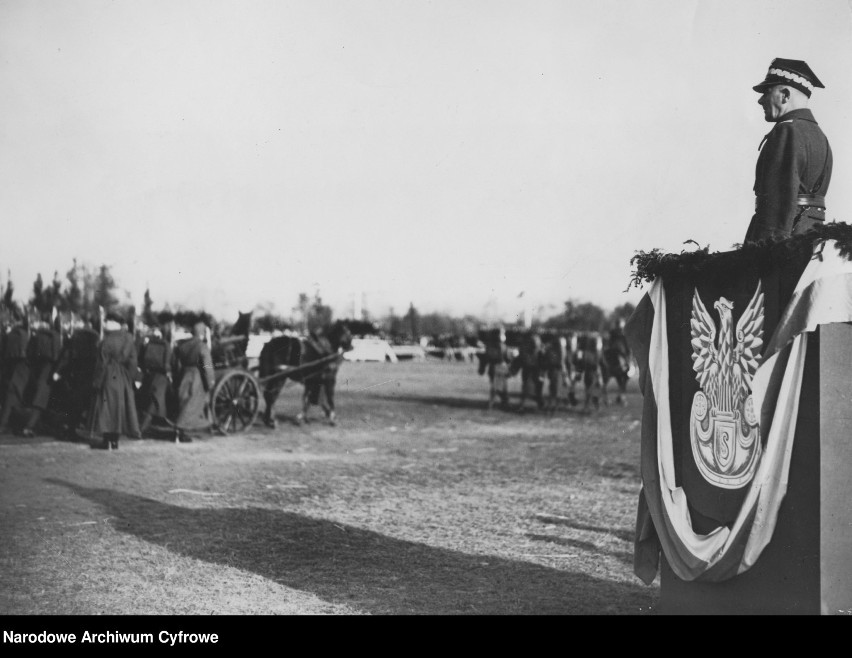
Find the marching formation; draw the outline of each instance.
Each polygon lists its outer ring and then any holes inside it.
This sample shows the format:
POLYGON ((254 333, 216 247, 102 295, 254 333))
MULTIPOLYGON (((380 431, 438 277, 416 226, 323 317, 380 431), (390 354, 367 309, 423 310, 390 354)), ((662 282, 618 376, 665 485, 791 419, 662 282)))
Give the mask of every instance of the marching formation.
POLYGON ((193 327, 191 337, 175 342, 173 324, 152 328, 143 335, 135 331, 135 319, 115 312, 80 318, 76 327, 63 327, 56 312, 43 313, 35 318, 14 308, 3 319, 0 335, 0 394, 3 400, 0 415, 0 434, 16 430, 22 437, 32 437, 44 427, 68 440, 89 440, 94 448, 117 449, 120 436, 138 439, 156 423, 167 430, 176 442, 191 442, 191 432, 211 427, 207 412, 208 396, 215 380, 210 347, 210 329, 200 321, 193 327))
POLYGON ((479 339, 485 348, 478 353, 480 375, 487 374, 489 381, 489 410, 493 407, 498 398, 503 409, 509 409, 508 380, 520 373, 520 399, 516 409, 522 413, 526 410, 528 399, 532 398, 538 408, 552 414, 562 405, 575 408, 580 403, 576 393, 577 384, 581 384, 584 391, 583 410, 599 409, 601 403, 608 405, 607 384, 614 379, 618 390, 616 400, 617 404, 626 404, 625 392, 631 369, 632 355, 624 333, 624 320, 619 319, 606 337, 597 332, 516 331, 500 329, 480 331, 479 339))

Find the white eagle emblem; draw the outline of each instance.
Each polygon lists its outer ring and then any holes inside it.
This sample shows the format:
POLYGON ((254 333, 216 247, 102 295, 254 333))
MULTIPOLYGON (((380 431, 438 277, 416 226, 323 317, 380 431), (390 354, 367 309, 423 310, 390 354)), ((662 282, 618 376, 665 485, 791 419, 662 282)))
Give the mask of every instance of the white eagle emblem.
POLYGON ((693 455, 700 472, 707 481, 719 487, 730 489, 742 487, 753 478, 761 448, 759 437, 759 422, 754 409, 751 393, 751 380, 757 369, 763 342, 764 298, 759 281, 757 289, 737 324, 736 333, 732 331, 732 302, 721 296, 713 305, 721 317, 717 342, 714 322, 695 289, 693 297, 691 327, 693 368, 701 388, 694 396, 690 416, 690 435, 693 455))

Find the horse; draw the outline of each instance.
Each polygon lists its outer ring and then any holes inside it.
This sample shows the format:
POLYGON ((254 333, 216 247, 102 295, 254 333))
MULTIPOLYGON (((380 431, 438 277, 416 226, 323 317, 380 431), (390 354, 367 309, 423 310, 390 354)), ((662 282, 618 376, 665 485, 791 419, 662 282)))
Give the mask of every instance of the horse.
POLYGON ((252 321, 253 312, 243 313, 238 311, 238 319, 226 334, 213 340, 211 348, 211 357, 215 368, 247 367, 248 361, 246 354, 252 321))
POLYGON ((568 382, 568 374, 566 362, 566 357, 568 350, 568 341, 566 337, 556 333, 547 333, 542 336, 542 343, 543 347, 540 359, 541 368, 548 387, 544 408, 551 416, 555 413, 559 405, 559 399, 563 388, 568 382))
POLYGON ((597 332, 591 332, 578 336, 577 351, 575 355, 574 364, 577 370, 575 377, 581 377, 584 385, 585 392, 584 411, 589 411, 592 403, 597 411, 602 400, 604 405, 608 405, 607 391, 604 382, 609 378, 608 369, 603 352, 603 337, 597 332))
POLYGON ((489 381, 489 392, 488 411, 493 408, 495 400, 499 397, 503 408, 508 407, 508 388, 507 381, 509 373, 510 356, 506 342, 505 332, 499 329, 480 331, 479 338, 486 348, 477 354, 479 361, 478 371, 481 376, 487 372, 489 381))
POLYGON ((264 424, 274 429, 277 425, 271 412, 287 378, 304 384, 301 410, 296 417, 297 423, 309 422, 308 412, 311 405, 320 405, 330 425, 336 425, 336 416, 334 404, 334 394, 337 372, 344 352, 352 349, 352 334, 346 321, 337 321, 327 331, 321 330, 308 337, 282 335, 271 339, 262 347, 259 357, 259 375, 261 379, 269 378, 265 384, 263 393, 266 406, 263 417, 264 424), (282 374, 290 368, 300 369, 287 377, 282 374))
POLYGON ((605 390, 610 378, 614 378, 618 388, 616 403, 626 406, 626 389, 630 371, 630 350, 622 329, 623 321, 610 332, 608 343, 604 351, 604 356, 606 367, 603 384, 605 390))
POLYGON ((537 332, 528 332, 521 337, 519 352, 510 367, 509 375, 514 376, 519 370, 521 374, 521 390, 518 411, 524 413, 526 400, 529 393, 533 396, 539 409, 543 409, 545 405, 543 397, 543 373, 541 361, 543 350, 541 338, 537 332))
POLYGON ((578 340, 579 334, 575 331, 568 331, 565 336, 566 344, 564 365, 565 363, 565 376, 567 392, 567 402, 570 407, 576 407, 578 403, 575 390, 578 372, 577 359, 578 349, 578 340))

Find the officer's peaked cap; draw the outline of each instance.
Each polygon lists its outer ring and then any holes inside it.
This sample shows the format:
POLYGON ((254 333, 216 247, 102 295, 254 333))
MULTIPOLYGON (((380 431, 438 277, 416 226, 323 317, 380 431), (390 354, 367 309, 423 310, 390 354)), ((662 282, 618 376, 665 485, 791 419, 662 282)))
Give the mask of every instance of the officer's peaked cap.
POLYGON ((824 86, 811 69, 804 61, 779 58, 775 58, 770 65, 765 80, 753 87, 754 91, 761 93, 776 85, 785 85, 793 87, 803 92, 809 98, 814 88, 824 88, 824 86))

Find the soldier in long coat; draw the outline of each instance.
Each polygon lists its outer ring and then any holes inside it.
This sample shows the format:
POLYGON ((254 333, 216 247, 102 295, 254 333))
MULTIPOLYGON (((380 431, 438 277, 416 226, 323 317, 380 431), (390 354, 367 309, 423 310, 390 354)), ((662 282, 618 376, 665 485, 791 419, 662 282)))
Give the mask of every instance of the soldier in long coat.
POLYGON ((755 178, 755 212, 745 237, 745 242, 781 239, 802 234, 825 219, 825 198, 831 178, 833 161, 830 145, 807 105, 813 89, 825 87, 804 61, 776 58, 771 64, 765 80, 752 88, 762 95, 758 102, 763 108, 766 121, 776 124, 761 143, 755 178))
POLYGON ((5 433, 13 413, 23 412, 26 388, 29 378, 29 366, 27 358, 29 338, 29 331, 25 319, 17 317, 15 323, 4 337, 2 357, 3 367, 3 405, 0 414, 0 433, 5 433))
POLYGON ((127 330, 122 318, 112 316, 104 325, 105 333, 100 345, 94 375, 94 397, 88 422, 89 439, 103 438, 103 442, 92 446, 108 449, 117 449, 119 436, 123 435, 135 438, 141 438, 136 409, 134 380, 137 372, 137 350, 133 337, 127 330))
POLYGON ((50 317, 48 313, 42 320, 41 325, 30 339, 28 345, 28 359, 30 367, 30 374, 28 386, 28 395, 30 406, 29 416, 21 434, 26 437, 33 437, 35 429, 43 413, 47 410, 51 397, 51 391, 55 369, 60 356, 61 348, 61 336, 59 331, 50 325, 50 317))
POLYGON ((167 402, 171 391, 171 384, 172 348, 168 337, 164 337, 160 329, 154 331, 152 335, 146 338, 140 350, 139 357, 139 362, 143 375, 142 385, 139 394, 139 402, 140 428, 143 433, 147 431, 154 419, 168 422, 167 402))
POLYGON ((212 425, 207 413, 207 405, 210 391, 215 382, 215 376, 210 349, 204 340, 206 329, 204 323, 197 323, 193 329, 193 337, 175 346, 173 361, 173 371, 176 375, 179 410, 175 424, 177 428, 176 440, 180 442, 190 442, 191 438, 188 433, 193 430, 207 429, 212 425))
POLYGON ((88 321, 84 319, 84 326, 77 329, 64 344, 56 370, 64 392, 63 407, 65 415, 65 427, 66 439, 77 440, 76 432, 86 414, 90 409, 92 402, 95 367, 98 359, 100 338, 99 330, 88 321))

